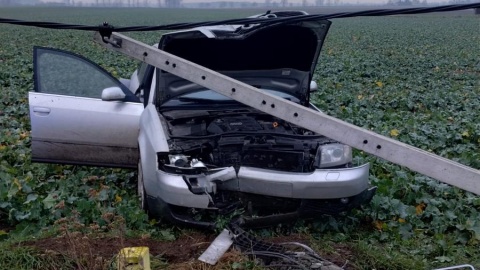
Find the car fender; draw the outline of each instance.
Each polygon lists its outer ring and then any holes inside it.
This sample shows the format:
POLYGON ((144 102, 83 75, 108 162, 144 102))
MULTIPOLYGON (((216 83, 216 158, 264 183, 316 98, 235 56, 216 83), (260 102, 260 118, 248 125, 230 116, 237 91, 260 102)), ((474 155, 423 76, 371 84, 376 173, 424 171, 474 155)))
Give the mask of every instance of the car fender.
POLYGON ((154 105, 150 103, 143 112, 140 118, 140 129, 138 141, 140 154, 140 161, 142 166, 145 189, 150 190, 155 187, 153 185, 156 178, 157 164, 157 153, 168 153, 169 149, 167 142, 167 136, 161 124, 159 116, 154 105))

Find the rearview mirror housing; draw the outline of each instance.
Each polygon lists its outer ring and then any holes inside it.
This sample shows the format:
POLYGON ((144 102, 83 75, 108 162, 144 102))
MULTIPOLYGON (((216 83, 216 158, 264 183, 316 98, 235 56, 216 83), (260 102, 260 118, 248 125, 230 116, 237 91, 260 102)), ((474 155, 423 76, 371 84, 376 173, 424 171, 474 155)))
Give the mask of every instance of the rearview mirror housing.
POLYGON ((316 82, 315 81, 311 81, 310 84, 310 90, 309 90, 312 94, 312 92, 316 92, 318 90, 318 86, 316 82))
POLYGON ((103 89, 102 93, 101 98, 103 101, 122 101, 124 100, 126 96, 122 89, 118 87, 111 87, 103 89))

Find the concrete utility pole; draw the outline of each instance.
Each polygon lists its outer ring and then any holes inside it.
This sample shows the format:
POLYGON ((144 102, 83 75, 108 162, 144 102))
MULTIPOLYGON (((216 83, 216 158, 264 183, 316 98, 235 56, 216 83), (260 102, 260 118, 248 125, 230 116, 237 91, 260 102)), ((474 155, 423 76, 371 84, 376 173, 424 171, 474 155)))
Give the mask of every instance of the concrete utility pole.
POLYGON ((447 159, 388 137, 375 133, 370 130, 359 127, 285 99, 262 91, 250 85, 236 80, 171 54, 117 33, 112 33, 110 37, 102 37, 98 32, 95 36, 95 40, 103 46, 154 66, 162 70, 217 92, 251 107, 330 138, 358 149, 362 151, 379 157, 446 183, 480 195, 480 170, 475 169, 447 159))

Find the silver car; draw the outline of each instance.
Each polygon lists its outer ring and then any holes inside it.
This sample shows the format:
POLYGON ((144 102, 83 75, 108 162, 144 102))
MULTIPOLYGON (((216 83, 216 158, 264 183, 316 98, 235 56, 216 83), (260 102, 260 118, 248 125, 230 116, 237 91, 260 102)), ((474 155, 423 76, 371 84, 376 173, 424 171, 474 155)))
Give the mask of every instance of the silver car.
MULTIPOLYGON (((352 148, 333 140, 239 103, 213 91, 144 63, 127 79, 118 80, 94 63, 78 55, 54 49, 35 47, 34 52, 35 91, 29 93, 29 99, 32 134, 32 161, 116 167, 138 168, 138 190, 142 207, 152 216, 165 218, 173 222, 202 227, 214 227, 217 216, 237 216, 240 223, 250 226, 264 226, 297 219, 344 212, 369 201, 375 193, 375 188, 369 187, 369 164, 352 167, 352 148)), ((163 35, 156 47, 293 102, 318 110, 310 101, 310 94, 316 90, 316 84, 311 80, 330 22, 325 20, 297 22, 268 26, 250 25, 202 27, 163 35)), ((267 19, 305 14, 301 12, 279 12, 256 16, 267 19)))

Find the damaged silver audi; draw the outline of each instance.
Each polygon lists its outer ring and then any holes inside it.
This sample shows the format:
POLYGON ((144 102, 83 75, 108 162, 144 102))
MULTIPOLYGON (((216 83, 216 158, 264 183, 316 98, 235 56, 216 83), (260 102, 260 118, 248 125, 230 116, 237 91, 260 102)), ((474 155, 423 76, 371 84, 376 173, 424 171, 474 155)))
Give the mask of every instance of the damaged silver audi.
MULTIPOLYGON (((142 207, 152 216, 165 218, 173 222, 202 227, 215 227, 215 215, 238 216, 241 223, 247 226, 266 226, 300 218, 313 218, 321 214, 336 214, 350 210, 370 201, 376 189, 369 186, 369 165, 353 166, 351 147, 247 106, 211 90, 142 62, 130 79, 117 79, 94 63, 80 56, 60 50, 36 47, 34 51, 35 91, 28 93, 32 131, 32 157, 33 161, 117 167, 138 168, 138 191, 142 207)), ((161 37, 158 48, 292 102, 317 110, 310 102, 310 95, 317 90, 316 83, 311 81, 320 52, 331 23, 327 19, 277 24, 268 26, 250 25, 226 25, 203 27, 165 34, 161 37)), ((276 12, 262 15, 265 19, 306 14, 301 12, 276 12)))

